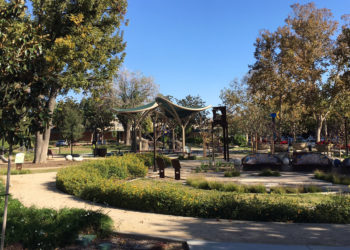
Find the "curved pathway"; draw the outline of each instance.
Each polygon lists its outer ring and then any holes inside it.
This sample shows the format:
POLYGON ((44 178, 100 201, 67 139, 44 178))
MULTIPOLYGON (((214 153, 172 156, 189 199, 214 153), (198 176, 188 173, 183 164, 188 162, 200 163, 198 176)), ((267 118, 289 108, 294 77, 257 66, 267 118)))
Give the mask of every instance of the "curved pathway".
POLYGON ((116 231, 123 233, 142 234, 156 237, 171 238, 185 240, 200 240, 220 242, 267 243, 293 245, 318 245, 341 246, 350 246, 350 225, 324 224, 304 224, 282 223, 237 221, 226 220, 204 219, 139 212, 113 208, 85 201, 70 195, 63 193, 55 188, 55 172, 50 173, 19 175, 15 175, 11 176, 11 185, 10 192, 14 198, 18 199, 26 206, 32 206, 59 209, 64 207, 97 210, 107 214, 113 219, 116 231))

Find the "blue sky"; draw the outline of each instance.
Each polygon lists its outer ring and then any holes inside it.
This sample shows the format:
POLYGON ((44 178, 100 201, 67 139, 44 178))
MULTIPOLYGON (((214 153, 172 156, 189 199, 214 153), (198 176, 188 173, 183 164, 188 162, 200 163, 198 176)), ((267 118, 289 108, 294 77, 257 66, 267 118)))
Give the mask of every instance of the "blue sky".
MULTIPOLYGON (((311 1, 267 0, 247 0, 243 1, 233 0, 129 0, 127 17, 130 21, 124 32, 124 38, 127 43, 126 56, 124 63, 124 67, 132 71, 140 71, 147 76, 153 76, 161 94, 173 96, 180 99, 189 94, 201 96, 207 104, 217 105, 221 102, 219 98, 220 92, 224 87, 228 87, 230 82, 236 78, 240 79, 248 72, 248 65, 254 63, 254 42, 260 30, 267 29, 274 32, 277 27, 283 25, 285 19, 291 12, 290 5, 297 3, 304 4, 311 1)), ((317 8, 327 8, 331 10, 336 20, 340 21, 340 17, 344 14, 350 14, 350 0, 320 0, 315 2, 317 8)))

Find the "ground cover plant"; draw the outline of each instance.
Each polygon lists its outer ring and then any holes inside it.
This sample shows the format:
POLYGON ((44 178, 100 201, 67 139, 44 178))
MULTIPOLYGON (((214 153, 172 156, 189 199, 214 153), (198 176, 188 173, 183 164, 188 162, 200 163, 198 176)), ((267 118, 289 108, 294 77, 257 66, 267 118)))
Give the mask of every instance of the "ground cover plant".
MULTIPOLYGON (((78 209, 62 209, 58 211, 51 209, 38 209, 34 207, 26 208, 18 200, 10 198, 9 202, 6 234, 5 241, 6 245, 19 244, 26 249, 54 249, 58 247, 62 247, 74 243, 79 234, 94 234, 99 238, 103 238, 109 235, 112 231, 113 223, 109 216, 97 212, 78 209)), ((4 197, 0 196, 0 207, 4 207, 4 197)), ((0 211, 0 222, 2 225, 3 213, 3 208, 0 211)), ((5 191, 1 183, 1 193, 5 191)))
MULTIPOLYGON (((181 183, 176 183, 167 181, 144 179, 139 179, 131 181, 103 178, 97 178, 92 172, 86 172, 83 179, 81 172, 77 177, 74 171, 69 172, 65 169, 58 171, 56 185, 61 190, 84 199, 102 203, 121 208, 142 211, 187 216, 245 220, 268 221, 306 222, 339 223, 350 223, 350 197, 346 195, 298 194, 291 194, 261 193, 257 194, 219 191, 215 190, 206 190, 185 186, 181 183)), ((213 183, 212 187, 218 184, 213 183)))
POLYGON ((265 169, 257 175, 262 176, 267 176, 265 177, 273 176, 277 177, 281 176, 280 172, 278 171, 274 171, 270 169, 265 169))
POLYGON ((321 188, 313 185, 294 187, 289 187, 279 186, 267 188, 263 185, 248 185, 238 184, 230 182, 209 181, 202 177, 196 177, 192 178, 186 178, 186 184, 194 188, 210 190, 215 190, 227 192, 248 193, 269 193, 288 194, 309 193, 322 192, 321 188))
POLYGON ((318 179, 334 183, 335 184, 337 184, 350 185, 350 177, 345 175, 341 175, 333 173, 326 173, 322 171, 317 170, 314 172, 314 176, 317 180, 318 179))
MULTIPOLYGON (((30 174, 31 172, 31 170, 25 169, 20 170, 14 169, 11 170, 11 175, 27 174, 30 174)), ((7 169, 0 169, 0 175, 6 175, 7 173, 7 169)))
MULTIPOLYGON (((147 166, 149 168, 153 167, 154 161, 154 156, 153 152, 147 152, 149 153, 131 154, 128 155, 135 155, 138 159, 142 160, 146 167, 147 166)), ((161 158, 164 160, 165 166, 171 166, 171 159, 168 157, 164 155, 158 154, 156 154, 156 158, 161 158)))
POLYGON ((237 169, 233 169, 231 170, 225 171, 224 173, 224 177, 235 177, 240 176, 240 171, 236 170, 237 169))

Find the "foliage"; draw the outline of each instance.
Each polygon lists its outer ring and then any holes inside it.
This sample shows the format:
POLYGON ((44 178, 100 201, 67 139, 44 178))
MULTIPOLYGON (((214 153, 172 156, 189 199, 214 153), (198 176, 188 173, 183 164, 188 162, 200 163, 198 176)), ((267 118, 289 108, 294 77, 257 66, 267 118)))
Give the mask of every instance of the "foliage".
POLYGON ((273 176, 277 177, 282 175, 280 173, 279 171, 274 171, 270 169, 265 169, 257 175, 262 176, 273 176))
POLYGON ((112 101, 108 98, 96 98, 90 97, 88 98, 83 98, 80 103, 80 107, 83 111, 84 124, 85 128, 94 131, 98 130, 103 132, 108 128, 112 126, 112 122, 115 118, 115 112, 113 109, 112 101))
MULTIPOLYGON (((87 211, 80 209, 71 209, 65 208, 58 211, 51 209, 38 209, 33 207, 29 208, 24 207, 18 200, 12 199, 9 202, 9 214, 7 225, 6 240, 6 244, 9 245, 20 242, 25 249, 53 249, 59 247, 63 247, 70 244, 73 244, 78 237, 78 235, 83 233, 88 234, 96 234, 100 237, 105 237, 112 232, 113 222, 109 217, 98 212, 92 211, 87 211)), ((3 198, 0 204, 3 206, 3 198)), ((3 212, 1 209, 0 213, 1 217, 3 212)))
MULTIPOLYGON (((31 172, 32 171, 27 169, 23 169, 21 170, 11 170, 11 175, 15 175, 26 174, 30 174, 31 172)), ((6 175, 7 173, 7 169, 1 169, 0 171, 0 175, 6 175)))
POLYGON ((116 207, 151 212, 161 213, 185 216, 192 216, 208 218, 217 218, 260 221, 316 222, 321 223, 350 223, 350 198, 347 196, 334 196, 336 195, 324 196, 320 201, 314 201, 308 197, 291 195, 269 194, 241 194, 233 192, 222 192, 214 190, 201 190, 192 188, 181 184, 150 180, 136 180, 132 182, 116 181, 109 179, 84 180, 81 178, 76 178, 76 182, 68 182, 64 179, 68 177, 58 174, 57 179, 57 185, 60 189, 85 199, 108 204, 116 207), (78 190, 81 185, 84 186, 82 190, 78 190), (88 184, 81 184, 87 181, 88 184))
POLYGON ((60 130, 62 137, 70 142, 71 150, 71 154, 74 154, 72 149, 73 143, 82 137, 84 130, 82 123, 83 117, 80 109, 78 104, 71 99, 67 99, 58 103, 57 107, 54 112, 54 121, 58 129, 60 130))
POLYGON ((225 171, 224 173, 224 177, 235 177, 240 176, 240 171, 236 170, 237 169, 233 169, 231 170, 225 171))
MULTIPOLYGON (((145 76, 140 72, 131 72, 127 70, 124 70, 119 72, 117 76, 115 76, 113 84, 113 88, 112 97, 115 104, 118 108, 134 108, 138 106, 146 103, 152 101, 158 92, 158 86, 154 82, 154 78, 145 76)), ((129 140, 130 133, 130 126, 131 120, 129 116, 123 115, 118 114, 118 118, 124 127, 124 131, 127 131, 127 140, 129 140)), ((134 118, 134 123, 137 120, 141 120, 141 115, 136 114, 134 118)))
MULTIPOLYGON (((29 135, 29 127, 35 111, 38 105, 42 104, 42 98, 41 94, 44 93, 45 88, 42 87, 42 82, 38 75, 38 71, 40 71, 40 63, 42 59, 42 49, 40 40, 44 39, 39 35, 37 30, 30 19, 25 14, 25 8, 23 1, 15 0, 17 1, 4 2, 0 12, 0 83, 0 131, 1 137, 4 137, 8 143, 13 145, 25 140, 29 135)), ((46 116, 46 109, 42 106, 42 116, 37 118, 38 122, 42 121, 42 118, 46 116)))
POLYGON ((337 184, 350 185, 350 177, 348 176, 335 174, 333 173, 327 173, 317 170, 314 173, 315 178, 318 179, 334 183, 335 184, 337 184))
MULTIPOLYGON (((63 0, 59 1, 52 1, 32 0, 32 19, 40 35, 46 38, 42 44, 44 57, 41 63, 42 70, 38 73, 44 77, 44 86, 47 91, 43 99, 44 105, 52 115, 57 95, 73 91, 78 92, 82 90, 86 93, 90 92, 94 96, 108 91, 113 76, 118 70, 125 56, 124 50, 126 46, 120 27, 127 23, 123 21, 127 5, 127 0, 116 0, 96 1, 92 0, 80 1, 63 0)), ((33 132, 40 131, 36 135, 36 148, 35 163, 46 162, 47 146, 49 142, 51 120, 50 118, 44 123, 34 123, 32 127, 33 132)), ((44 114, 39 110, 35 117, 40 117, 44 114)))
POLYGON ((148 169, 145 165, 136 155, 132 154, 128 154, 118 157, 111 157, 101 160, 93 160, 86 162, 81 163, 80 165, 69 168, 61 169, 57 174, 57 186, 65 190, 70 193, 73 192, 73 190, 67 190, 64 188, 74 186, 74 193, 75 195, 79 195, 85 189, 85 185, 89 186, 104 179, 110 179, 114 181, 120 179, 132 178, 139 177, 144 177, 148 173, 148 169), (64 184, 62 181, 59 180, 64 180, 64 184))
MULTIPOLYGON (((146 167, 147 166, 149 168, 153 167, 154 161, 154 156, 153 152, 150 152, 146 153, 134 154, 138 159, 142 160, 146 167)), ((162 158, 164 161, 166 167, 171 166, 171 159, 165 155, 159 154, 157 152, 156 157, 157 158, 162 158)))
POLYGON ((233 137, 233 144, 243 147, 247 145, 246 139, 245 135, 241 134, 235 134, 233 137))
POLYGON ((322 188, 319 187, 314 185, 306 185, 308 186, 290 187, 284 187, 280 186, 272 187, 270 189, 270 193, 284 194, 288 194, 309 193, 313 193, 322 192, 322 188))

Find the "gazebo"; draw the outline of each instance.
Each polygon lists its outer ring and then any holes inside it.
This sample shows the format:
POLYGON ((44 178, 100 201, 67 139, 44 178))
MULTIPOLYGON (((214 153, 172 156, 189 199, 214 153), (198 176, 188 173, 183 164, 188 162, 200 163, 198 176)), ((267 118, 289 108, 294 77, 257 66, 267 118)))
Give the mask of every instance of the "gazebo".
MULTIPOLYGON (((141 122, 149 113, 154 111, 158 108, 161 113, 168 119, 174 120, 182 129, 182 152, 185 152, 185 129, 191 119, 199 112, 203 111, 212 107, 211 105, 204 107, 200 107, 196 108, 180 106, 163 97, 156 97, 155 101, 145 105, 137 107, 125 109, 114 109, 119 114, 126 115, 130 117, 134 120, 134 132, 135 134, 135 129, 141 122), (137 121, 137 115, 140 115, 137 121)), ((136 146, 136 136, 134 133, 133 139, 136 146)), ((155 126, 155 124, 152 125, 155 126)))

